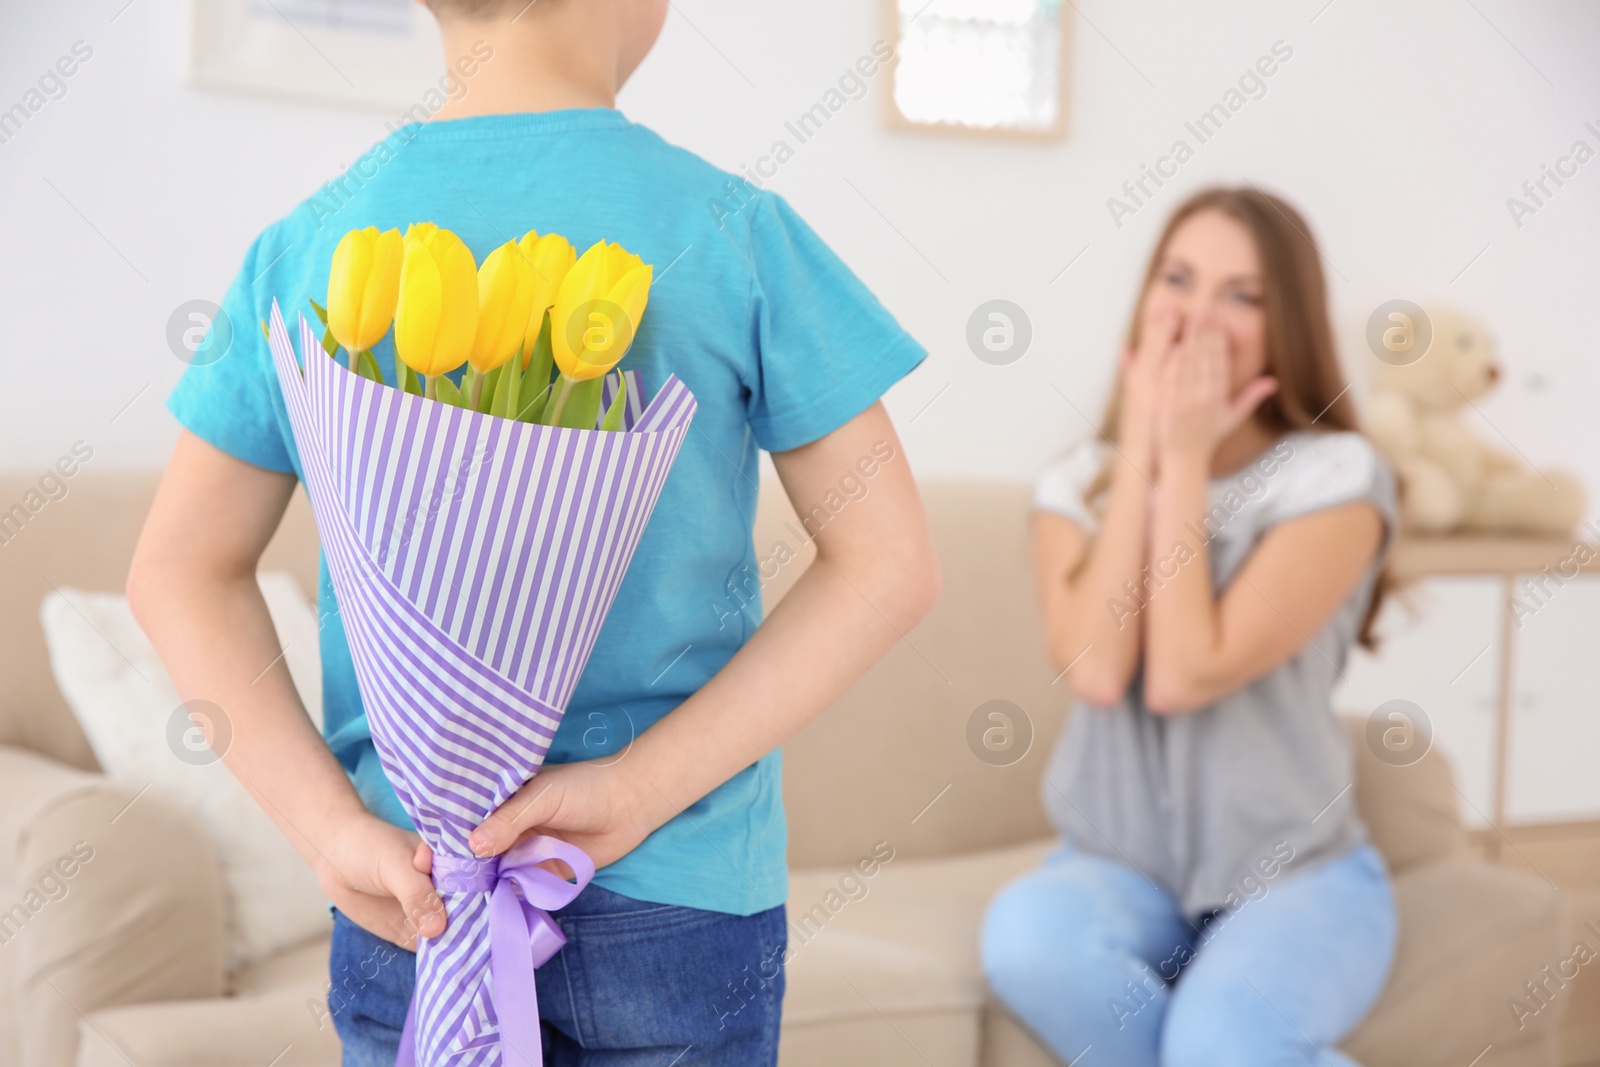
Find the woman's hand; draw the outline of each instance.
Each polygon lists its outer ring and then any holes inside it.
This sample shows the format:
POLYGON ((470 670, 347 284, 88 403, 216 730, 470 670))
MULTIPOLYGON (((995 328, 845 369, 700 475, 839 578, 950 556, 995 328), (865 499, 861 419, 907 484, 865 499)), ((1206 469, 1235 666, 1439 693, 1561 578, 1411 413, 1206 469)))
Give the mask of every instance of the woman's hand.
MULTIPOLYGON (((590 761, 547 766, 487 818, 469 837, 469 846, 477 856, 499 855, 526 836, 542 834, 560 838, 584 850, 599 869, 625 856, 675 813, 663 797, 646 786, 642 794, 635 775, 628 773, 626 761, 590 761)), ((558 861, 550 861, 557 873, 570 877, 570 871, 558 861)))
POLYGON ((431 938, 444 933, 447 915, 430 879, 432 853, 416 834, 401 829, 365 813, 346 823, 321 849, 317 872, 324 894, 343 914, 361 927, 410 951, 415 951, 418 935, 431 938))
POLYGON ((1137 466, 1145 467, 1154 456, 1155 435, 1162 384, 1167 367, 1173 357, 1182 320, 1173 309, 1163 309, 1148 317, 1142 325, 1139 349, 1125 348, 1121 354, 1122 392, 1118 418, 1118 445, 1137 466))
POLYGON ((1219 445, 1277 389, 1277 379, 1263 375, 1249 381, 1235 393, 1230 393, 1230 366, 1227 335, 1218 322, 1206 314, 1196 321, 1171 359, 1166 360, 1159 389, 1155 435, 1159 453, 1209 460, 1219 445))

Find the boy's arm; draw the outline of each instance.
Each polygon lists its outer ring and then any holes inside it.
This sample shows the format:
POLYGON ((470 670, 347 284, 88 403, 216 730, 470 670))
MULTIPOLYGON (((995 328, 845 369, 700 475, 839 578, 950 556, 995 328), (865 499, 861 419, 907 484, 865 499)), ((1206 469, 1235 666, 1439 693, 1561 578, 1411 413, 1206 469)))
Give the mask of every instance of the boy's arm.
POLYGON ((311 865, 330 900, 358 924, 407 947, 418 930, 429 937, 443 931, 444 922, 415 837, 370 815, 308 716, 293 685, 255 575, 260 556, 276 530, 296 486, 296 477, 250 465, 183 431, 136 548, 127 588, 130 606, 161 657, 184 700, 208 700, 223 710, 232 732, 221 758, 311 865))
POLYGON ((558 765, 544 770, 486 820, 470 840, 478 854, 499 854, 530 830, 552 833, 584 848, 600 867, 615 861, 682 810, 778 746, 827 708, 927 613, 938 595, 939 565, 917 490, 891 421, 880 402, 816 442, 772 456, 788 496, 800 515, 810 511, 862 459, 888 443, 897 459, 882 465, 867 495, 837 513, 815 537, 816 558, 740 651, 702 688, 638 737, 626 759, 558 765))

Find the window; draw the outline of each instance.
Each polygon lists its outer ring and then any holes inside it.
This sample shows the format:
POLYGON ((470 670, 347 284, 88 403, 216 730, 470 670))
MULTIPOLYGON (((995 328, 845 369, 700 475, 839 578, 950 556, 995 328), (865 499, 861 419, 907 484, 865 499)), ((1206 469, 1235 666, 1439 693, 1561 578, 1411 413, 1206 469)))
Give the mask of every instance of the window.
POLYGON ((437 95, 444 66, 436 22, 410 0, 193 0, 189 71, 192 83, 203 88, 273 94, 379 111, 397 122, 401 113, 437 95))
POLYGON ((274 20, 283 19, 294 25, 400 36, 409 35, 415 6, 412 0, 251 0, 250 13, 253 17, 274 20))
POLYGON ((1068 32, 1058 0, 885 0, 890 6, 896 53, 892 102, 894 123, 901 126, 1006 132, 1042 136, 1062 136, 1066 128, 1065 57, 1068 32))

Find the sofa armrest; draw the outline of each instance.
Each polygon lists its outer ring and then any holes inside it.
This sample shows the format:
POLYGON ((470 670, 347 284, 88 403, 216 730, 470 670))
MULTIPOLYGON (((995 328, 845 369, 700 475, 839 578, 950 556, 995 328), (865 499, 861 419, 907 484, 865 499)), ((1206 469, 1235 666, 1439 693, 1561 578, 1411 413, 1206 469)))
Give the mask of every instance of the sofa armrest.
POLYGON ((1416 866, 1457 856, 1467 851, 1467 836, 1459 815, 1459 793, 1450 759, 1435 745, 1412 763, 1392 764, 1380 758, 1366 736, 1367 720, 1360 715, 1343 715, 1353 751, 1354 798, 1373 843, 1383 856, 1392 872, 1399 873, 1416 866))
POLYGON ((244 968, 234 975, 233 993, 222 998, 126 1006, 106 1009, 89 1015, 81 1029, 81 1045, 75 1067, 317 1067, 340 1067, 341 1047, 327 1001, 330 941, 326 936, 244 968))
POLYGON ((1563 1018, 1574 995, 1551 970, 1572 954, 1572 946, 1563 944, 1563 900, 1556 887, 1529 873, 1464 854, 1416 866, 1393 878, 1400 928, 1395 961, 1384 990, 1369 1014, 1341 1045, 1355 1060, 1370 1067, 1462 1067, 1492 1045, 1496 1054, 1483 1062, 1500 1062, 1523 1045, 1556 1047, 1563 1018), (1539 1000, 1528 993, 1526 984, 1548 981, 1539 1000), (1527 1010, 1520 1017, 1515 1005, 1521 1001, 1527 1010))
POLYGON ((223 992, 225 895, 215 852, 191 815, 155 793, 69 767, 27 750, 0 745, 0 880, 6 883, 0 901, 0 1016, 13 1021, 8 1041, 23 1067, 49 1067, 74 1061, 82 1017, 102 1008, 131 1003, 218 996, 223 992))
POLYGON ((85 1020, 82 1046, 75 1067, 220 1067, 340 1067, 341 1047, 332 1023, 307 1010, 307 1000, 324 994, 316 985, 298 993, 281 991, 259 996, 225 998, 106 1009, 85 1020))

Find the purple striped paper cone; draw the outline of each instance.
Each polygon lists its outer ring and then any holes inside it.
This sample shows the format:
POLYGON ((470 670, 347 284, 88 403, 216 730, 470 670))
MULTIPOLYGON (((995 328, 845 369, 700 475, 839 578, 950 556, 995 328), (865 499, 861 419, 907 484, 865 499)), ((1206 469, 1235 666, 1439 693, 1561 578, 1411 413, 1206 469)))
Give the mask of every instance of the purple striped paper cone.
MULTIPOLYGON (((538 771, 694 415, 696 401, 683 382, 671 376, 647 408, 629 404, 623 433, 537 426, 460 409, 359 377, 327 355, 303 315, 299 318, 304 374, 275 301, 269 325, 270 343, 377 753, 404 806, 441 865, 472 866, 468 833, 538 771)), ((489 892, 441 890, 449 920, 446 934, 420 944, 414 1014, 417 1062, 430 1067, 513 1067, 521 1060, 538 1063, 538 1047, 502 1057, 500 1014, 534 1015, 537 1004, 496 1004, 490 967, 489 892)))

